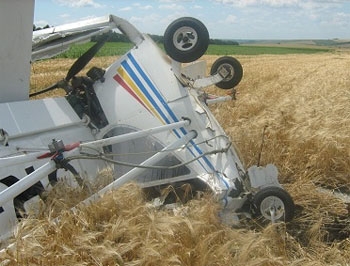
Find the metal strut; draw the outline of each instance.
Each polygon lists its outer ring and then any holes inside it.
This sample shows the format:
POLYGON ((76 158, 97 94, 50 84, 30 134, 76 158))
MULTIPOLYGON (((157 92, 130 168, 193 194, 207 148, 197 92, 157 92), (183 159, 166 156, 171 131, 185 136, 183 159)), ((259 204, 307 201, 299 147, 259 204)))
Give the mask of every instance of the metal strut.
MULTIPOLYGON (((138 167, 135 167, 125 174, 102 189, 85 200, 80 203, 84 204, 88 204, 97 201, 102 195, 131 181, 142 173, 146 169, 138 167)), ((165 157, 176 148, 179 148, 185 145, 198 135, 196 131, 190 131, 189 133, 171 144, 166 147, 160 152, 157 153, 140 164, 140 165, 145 166, 151 166, 160 160, 165 157)))
POLYGON ((11 200, 29 188, 34 184, 40 181, 44 177, 48 175, 55 170, 56 170, 56 163, 52 160, 49 161, 42 166, 30 174, 21 179, 17 182, 0 193, 0 206, 4 205, 7 202, 11 200))
POLYGON ((80 146, 81 148, 90 147, 94 148, 106 146, 111 145, 130 140, 162 132, 182 127, 187 126, 190 124, 190 120, 186 118, 183 119, 185 120, 177 122, 161 126, 143 130, 138 131, 124 134, 99 140, 91 141, 92 142, 81 143, 80 146))

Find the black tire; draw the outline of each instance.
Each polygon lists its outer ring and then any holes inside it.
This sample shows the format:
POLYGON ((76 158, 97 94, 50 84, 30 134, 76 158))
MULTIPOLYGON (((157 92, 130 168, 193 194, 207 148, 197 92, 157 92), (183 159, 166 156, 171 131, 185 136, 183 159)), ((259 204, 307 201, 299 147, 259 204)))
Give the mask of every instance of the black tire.
POLYGON ((216 84, 216 86, 222 89, 230 89, 238 85, 241 80, 243 76, 243 68, 240 62, 236 59, 232 57, 228 56, 224 56, 217 59, 213 64, 211 68, 210 74, 215 75, 222 67, 226 69, 229 73, 227 77, 220 82, 216 84))
POLYGON ((270 211, 268 207, 272 207, 271 202, 272 201, 276 209, 276 213, 275 221, 283 221, 287 222, 292 220, 294 216, 295 205, 291 197, 288 192, 283 189, 279 187, 266 187, 257 192, 254 196, 253 201, 253 212, 256 217, 260 216, 266 220, 272 221, 272 217, 270 215, 270 211))
POLYGON ((167 54, 174 60, 182 63, 186 63, 194 61, 201 57, 206 51, 208 47, 209 43, 209 34, 207 29, 204 24, 200 21, 194 18, 190 17, 184 17, 176 20, 171 23, 167 28, 164 34, 164 47, 167 54))

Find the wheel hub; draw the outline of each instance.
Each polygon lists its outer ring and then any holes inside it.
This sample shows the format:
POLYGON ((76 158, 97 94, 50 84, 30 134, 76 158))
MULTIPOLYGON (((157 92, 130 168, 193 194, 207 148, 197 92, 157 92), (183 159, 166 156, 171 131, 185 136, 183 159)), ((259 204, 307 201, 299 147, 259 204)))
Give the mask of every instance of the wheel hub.
POLYGON ((218 70, 219 73, 221 70, 222 69, 226 69, 224 70, 228 73, 223 80, 224 81, 226 81, 232 79, 234 75, 234 68, 229 64, 224 64, 220 66, 218 70))
POLYGON ((260 207, 260 211, 264 218, 265 218, 274 222, 278 220, 284 216, 285 211, 285 207, 283 201, 279 198, 275 196, 268 196, 261 202, 260 207))
POLYGON ((175 47, 179 50, 183 51, 187 51, 191 49, 195 46, 198 41, 198 36, 196 32, 190 27, 183 26, 176 30, 173 36, 173 43, 175 47))

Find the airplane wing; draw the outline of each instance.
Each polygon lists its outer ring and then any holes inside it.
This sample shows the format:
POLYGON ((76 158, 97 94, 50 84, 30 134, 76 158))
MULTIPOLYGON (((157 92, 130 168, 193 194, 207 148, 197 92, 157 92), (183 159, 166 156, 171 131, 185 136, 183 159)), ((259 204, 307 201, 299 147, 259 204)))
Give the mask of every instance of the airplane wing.
POLYGON ((71 44, 76 43, 86 42, 90 40, 92 36, 102 34, 111 30, 117 28, 129 38, 134 44, 138 44, 143 38, 141 33, 131 24, 127 21, 114 15, 107 15, 109 16, 100 17, 62 25, 55 27, 34 31, 32 41, 32 62, 40 59, 49 58, 59 54, 67 50, 71 44))

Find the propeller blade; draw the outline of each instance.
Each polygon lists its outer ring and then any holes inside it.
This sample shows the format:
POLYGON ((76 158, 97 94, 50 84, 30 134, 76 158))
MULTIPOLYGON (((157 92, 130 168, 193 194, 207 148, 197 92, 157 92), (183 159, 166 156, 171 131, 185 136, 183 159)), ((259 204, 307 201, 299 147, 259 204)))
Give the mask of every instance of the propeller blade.
POLYGON ((39 95, 46 92, 50 91, 59 87, 59 83, 56 83, 51 86, 47 88, 40 91, 29 94, 29 97, 31 97, 39 95))
POLYGON ((71 67, 68 72, 66 77, 65 80, 68 81, 74 76, 80 72, 90 61, 100 49, 108 39, 108 37, 107 35, 102 38, 87 51, 75 61, 75 62, 71 67))
POLYGON ((58 88, 65 88, 67 85, 69 80, 81 71, 90 61, 100 49, 108 39, 108 38, 107 34, 106 36, 102 36, 102 38, 87 51, 81 56, 76 60, 69 70, 64 80, 62 80, 51 86, 47 88, 37 92, 29 94, 29 97, 33 97, 52 90, 58 88))

